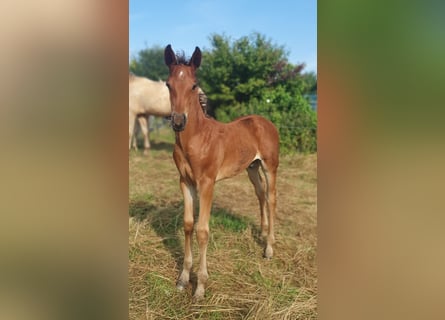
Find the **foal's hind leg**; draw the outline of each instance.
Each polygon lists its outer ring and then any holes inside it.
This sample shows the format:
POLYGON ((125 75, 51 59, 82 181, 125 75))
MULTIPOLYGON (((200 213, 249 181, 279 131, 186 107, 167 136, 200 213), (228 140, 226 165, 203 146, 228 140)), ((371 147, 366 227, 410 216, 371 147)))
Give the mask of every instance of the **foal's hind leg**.
POLYGON ((264 255, 266 258, 270 258, 273 256, 273 252, 272 245, 275 241, 274 232, 274 220, 276 212, 276 175, 277 171, 276 167, 274 168, 268 168, 266 164, 263 161, 261 165, 266 179, 267 194, 266 198, 268 213, 269 222, 266 247, 264 255))
POLYGON ((268 233, 268 221, 266 203, 266 196, 265 191, 264 184, 261 177, 259 173, 259 167, 260 163, 259 160, 255 160, 247 169, 248 175, 250 180, 254 186, 256 195, 259 201, 261 221, 261 225, 262 237, 266 237, 268 233))

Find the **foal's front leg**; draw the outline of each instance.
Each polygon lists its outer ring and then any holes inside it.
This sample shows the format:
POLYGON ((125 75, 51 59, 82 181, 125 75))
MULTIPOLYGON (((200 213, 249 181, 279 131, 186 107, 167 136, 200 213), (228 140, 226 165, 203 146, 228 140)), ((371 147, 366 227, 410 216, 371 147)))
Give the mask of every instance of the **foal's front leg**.
POLYGON ((184 179, 181 176, 180 182, 180 186, 183 193, 184 201, 184 231, 185 235, 184 252, 183 270, 177 282, 177 289, 182 290, 187 287, 190 277, 190 273, 192 266, 192 239, 194 219, 194 206, 196 195, 196 189, 192 186, 186 184, 184 179))
POLYGON ((199 186, 200 201, 199 218, 196 231, 199 248, 199 263, 197 287, 194 296, 194 300, 197 301, 204 298, 205 291, 205 287, 208 277, 206 257, 209 234, 209 221, 213 195, 214 183, 211 179, 205 179, 204 181, 200 181, 199 186))

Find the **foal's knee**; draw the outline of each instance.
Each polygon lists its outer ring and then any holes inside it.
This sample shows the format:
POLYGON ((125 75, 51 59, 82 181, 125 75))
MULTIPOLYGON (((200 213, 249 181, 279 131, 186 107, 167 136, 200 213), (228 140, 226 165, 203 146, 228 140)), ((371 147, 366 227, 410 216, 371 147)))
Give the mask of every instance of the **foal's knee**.
POLYGON ((193 220, 189 221, 184 221, 184 232, 187 233, 191 233, 193 230, 194 225, 193 224, 193 220))
POLYGON ((208 242, 209 231, 208 227, 199 227, 198 225, 196 232, 197 239, 199 244, 204 244, 208 242))

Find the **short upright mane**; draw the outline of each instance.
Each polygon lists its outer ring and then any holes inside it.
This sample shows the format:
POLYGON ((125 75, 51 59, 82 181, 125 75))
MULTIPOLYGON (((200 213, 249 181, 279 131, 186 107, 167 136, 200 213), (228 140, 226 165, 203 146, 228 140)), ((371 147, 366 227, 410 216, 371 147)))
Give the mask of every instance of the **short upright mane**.
POLYGON ((184 51, 179 51, 181 52, 176 52, 176 60, 178 65, 185 65, 190 66, 190 58, 187 58, 184 51))

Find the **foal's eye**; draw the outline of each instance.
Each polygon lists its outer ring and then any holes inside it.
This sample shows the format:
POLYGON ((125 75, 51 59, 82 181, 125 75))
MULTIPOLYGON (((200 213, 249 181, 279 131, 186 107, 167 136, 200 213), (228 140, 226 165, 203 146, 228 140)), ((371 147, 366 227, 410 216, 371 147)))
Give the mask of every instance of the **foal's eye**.
POLYGON ((196 89, 198 85, 196 83, 192 86, 192 90, 195 90, 196 89))

